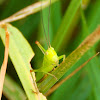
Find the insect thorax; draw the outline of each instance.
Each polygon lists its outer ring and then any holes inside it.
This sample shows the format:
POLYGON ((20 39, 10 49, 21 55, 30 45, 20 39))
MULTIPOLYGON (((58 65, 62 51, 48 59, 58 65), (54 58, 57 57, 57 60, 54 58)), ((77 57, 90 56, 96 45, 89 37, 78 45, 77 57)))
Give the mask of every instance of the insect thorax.
POLYGON ((48 49, 45 53, 43 61, 43 66, 46 71, 48 71, 46 70, 52 71, 53 68, 59 64, 59 57, 58 57, 56 52, 55 52, 54 48, 51 47, 49 48, 48 49))

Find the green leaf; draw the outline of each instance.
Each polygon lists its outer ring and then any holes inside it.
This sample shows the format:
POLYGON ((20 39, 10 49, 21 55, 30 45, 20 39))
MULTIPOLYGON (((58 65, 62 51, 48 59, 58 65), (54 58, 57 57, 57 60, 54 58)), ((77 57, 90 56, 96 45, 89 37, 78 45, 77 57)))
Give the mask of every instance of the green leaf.
MULTIPOLYGON (((32 49, 25 38, 23 36, 21 32, 16 28, 9 24, 6 24, 7 26, 8 31, 10 36, 9 51, 9 55, 14 66, 19 77, 25 91, 29 99, 30 100, 38 100, 36 99, 40 97, 39 96, 42 98, 44 98, 44 100, 46 99, 43 95, 39 93, 39 95, 36 95, 38 94, 32 92, 32 91, 36 91, 37 93, 37 88, 35 82, 34 76, 35 77, 33 74, 33 81, 32 78, 30 71, 31 67, 30 62, 32 58, 34 55, 34 53, 32 49)), ((5 30, 2 28, 0 28, 0 35, 3 42, 5 45, 5 30)))
MULTIPOLYGON (((95 2, 90 4, 90 5, 86 13, 86 18, 85 20, 84 14, 85 13, 81 12, 82 18, 82 29, 79 36, 78 35, 76 41, 73 42, 75 42, 74 45, 75 47, 75 44, 79 44, 79 42, 83 40, 84 38, 88 36, 88 34, 90 34, 100 23, 100 19, 99 21, 100 15, 100 7, 99 3, 100 5, 100 0, 98 0, 95 2), (78 43, 76 43, 77 41, 78 43)), ((99 91, 100 93, 100 84, 99 86, 100 82, 99 76, 100 74, 100 72, 99 65, 100 67, 99 60, 96 56, 96 58, 89 62, 89 64, 87 66, 88 78, 89 76, 90 80, 93 90, 94 95, 96 100, 100 100, 99 91)), ((87 60, 85 59, 88 57, 90 57, 95 54, 95 48, 94 48, 89 52, 88 53, 83 59, 87 60)))
POLYGON ((86 100, 89 95, 91 91, 91 86, 89 81, 87 77, 86 76, 84 77, 82 78, 83 77, 79 77, 82 79, 78 80, 80 81, 77 85, 75 89, 74 87, 74 92, 73 90, 71 97, 67 100, 74 100, 74 98, 77 100, 86 100))
POLYGON ((6 74, 5 79, 3 90, 3 94, 10 100, 25 100, 26 98, 26 96, 24 92, 20 86, 14 81, 11 79, 11 77, 6 74))
POLYGON ((69 38, 70 32, 68 32, 69 28, 71 28, 70 24, 71 26, 72 24, 74 16, 75 18, 76 13, 78 10, 81 4, 81 0, 72 0, 69 6, 67 11, 66 12, 62 21, 59 29, 58 30, 57 35, 56 33, 55 39, 54 37, 52 44, 54 48, 55 46, 55 50, 57 51, 61 48, 60 47, 64 41, 63 40, 66 35, 67 35, 67 40, 69 38), (59 42, 58 40, 59 38, 59 42))
MULTIPOLYGON (((59 79, 74 65, 85 53, 87 51, 100 39, 100 27, 98 27, 95 31, 82 42, 77 49, 74 50, 65 60, 65 62, 62 62, 59 67, 58 67, 51 73, 54 75, 59 79)), ((48 77, 44 80, 39 84, 38 83, 39 90, 43 92, 44 93, 46 93, 49 89, 50 88, 58 81, 56 79, 50 76, 46 76, 48 77)))

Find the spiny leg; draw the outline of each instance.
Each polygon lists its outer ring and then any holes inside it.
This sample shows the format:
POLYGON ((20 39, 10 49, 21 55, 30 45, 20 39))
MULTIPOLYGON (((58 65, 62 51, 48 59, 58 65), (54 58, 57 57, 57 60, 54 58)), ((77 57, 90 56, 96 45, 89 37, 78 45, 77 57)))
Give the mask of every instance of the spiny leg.
POLYGON ((47 72, 42 72, 45 73, 53 77, 58 81, 57 77, 56 76, 52 74, 47 72))
POLYGON ((64 62, 65 58, 65 55, 61 55, 60 57, 59 55, 59 60, 62 59, 63 59, 64 62))
POLYGON ((35 70, 30 70, 30 72, 41 72, 49 75, 53 77, 58 81, 57 77, 54 75, 48 72, 41 71, 35 70))
MULTIPOLYGON (((61 55, 60 57, 59 55, 59 60, 62 59, 63 59, 64 62, 65 60, 65 55, 61 55)), ((59 66, 59 63, 56 65, 59 66)))

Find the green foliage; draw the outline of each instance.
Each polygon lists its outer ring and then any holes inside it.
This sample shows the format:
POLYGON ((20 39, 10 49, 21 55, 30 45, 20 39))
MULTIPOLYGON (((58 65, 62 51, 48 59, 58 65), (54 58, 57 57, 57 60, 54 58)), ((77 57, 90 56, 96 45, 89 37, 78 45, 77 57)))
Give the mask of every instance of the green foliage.
MULTIPOLYGON (((57 68, 51 73, 53 74, 59 79, 61 79, 59 81, 67 76, 74 70, 90 57, 94 55, 97 51, 100 51, 100 43, 96 41, 95 42, 95 43, 88 48, 88 46, 86 43, 79 48, 77 48, 79 44, 81 44, 84 39, 95 30, 100 23, 100 0, 92 0, 86 5, 87 7, 84 11, 81 7, 81 0, 62 0, 58 1, 54 0, 56 1, 55 3, 51 5, 50 26, 50 37, 51 45, 55 48, 58 53, 58 56, 64 54, 69 55, 66 58, 65 62, 60 65, 61 66, 57 68), (86 50, 90 49, 88 52, 86 50)), ((8 24, 8 29, 10 32, 10 37, 9 58, 10 56, 8 63, 7 74, 10 75, 6 77, 4 87, 3 93, 4 95, 2 99, 4 99, 4 96, 9 99, 12 100, 23 100, 27 97, 31 100, 35 100, 36 95, 31 91, 35 91, 34 85, 29 77, 31 77, 30 70, 31 69, 30 62, 31 61, 32 68, 35 69, 41 67, 42 61, 43 61, 42 52, 40 52, 38 47, 34 44, 37 39, 44 47, 47 47, 43 32, 42 26, 44 22, 45 31, 46 29, 46 34, 48 34, 48 8, 45 9, 43 11, 41 16, 39 13, 36 13, 20 20, 12 23, 15 27, 12 27, 14 26, 8 24), (43 23, 40 23, 41 17, 43 14, 43 23), (32 60, 34 53, 35 51, 35 56, 32 60), (15 94, 12 94, 12 91, 15 91, 15 94), (17 75, 15 74, 15 70, 16 70, 17 75), (13 67, 16 69, 14 70, 13 67), (23 91, 24 89, 25 93, 23 91), (11 77, 13 78, 8 78, 11 77)), ((84 69, 75 75, 64 83, 52 94, 47 98, 50 100, 65 100, 65 98, 68 100, 100 100, 100 77, 99 79, 100 73, 100 55, 99 55, 89 62, 84 69)), ((1 21, 2 19, 12 15, 12 14, 25 7, 33 3, 33 1, 31 0, 26 1, 24 0, 1 0, 3 1, 0 5, 0 11, 3 13, 0 13, 0 17, 1 21)), ((41 92, 45 94, 57 81, 56 79, 50 76, 48 76, 40 83, 38 83, 38 87, 41 92)), ((4 48, 3 43, 5 43, 5 34, 4 29, 0 28, 0 37, 2 41, 0 39, 0 67, 3 61, 4 48)))
POLYGON ((6 97, 10 100, 18 100, 19 99, 20 100, 24 100, 28 97, 26 97, 24 92, 20 86, 15 82, 7 75, 6 74, 5 81, 3 91, 4 95, 6 95, 6 97), (20 92, 19 93, 19 91, 20 91, 20 92))

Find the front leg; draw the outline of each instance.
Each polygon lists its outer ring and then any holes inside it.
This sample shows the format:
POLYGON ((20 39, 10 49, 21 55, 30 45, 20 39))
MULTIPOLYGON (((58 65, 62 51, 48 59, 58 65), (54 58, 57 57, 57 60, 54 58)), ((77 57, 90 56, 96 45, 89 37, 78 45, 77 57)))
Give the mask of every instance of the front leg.
POLYGON ((62 59, 63 59, 64 62, 65 58, 65 55, 61 55, 60 57, 59 55, 59 60, 62 59))

